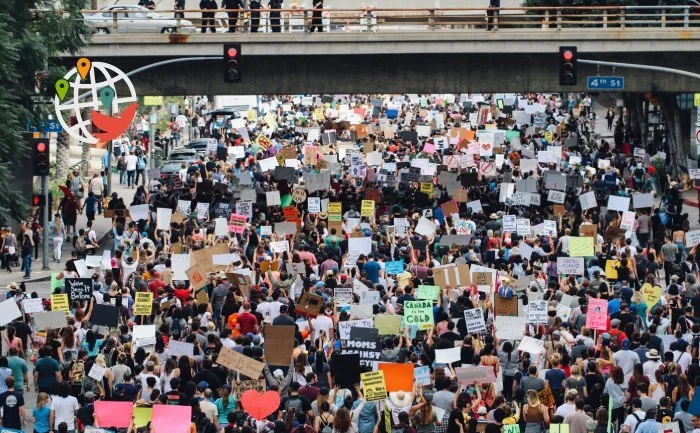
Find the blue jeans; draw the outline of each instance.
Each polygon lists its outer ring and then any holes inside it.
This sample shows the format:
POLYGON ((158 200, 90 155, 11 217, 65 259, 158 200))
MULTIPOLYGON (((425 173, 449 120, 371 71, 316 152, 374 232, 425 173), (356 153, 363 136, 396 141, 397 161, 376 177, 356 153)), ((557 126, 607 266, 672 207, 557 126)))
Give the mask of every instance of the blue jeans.
POLYGON ((32 256, 33 255, 29 254, 23 258, 23 268, 25 272, 25 277, 29 277, 30 276, 31 266, 32 256))

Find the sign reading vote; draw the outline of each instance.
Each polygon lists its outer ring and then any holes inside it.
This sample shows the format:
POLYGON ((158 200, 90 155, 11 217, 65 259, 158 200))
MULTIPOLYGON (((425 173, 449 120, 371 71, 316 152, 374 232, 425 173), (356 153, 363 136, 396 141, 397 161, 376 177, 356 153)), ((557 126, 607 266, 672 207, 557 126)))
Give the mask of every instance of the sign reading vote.
POLYGON ((624 90, 624 77, 608 76, 587 76, 587 86, 588 90, 624 90))
POLYGON ((66 288, 66 292, 68 293, 70 301, 81 300, 88 300, 91 298, 93 289, 93 283, 91 278, 66 278, 65 280, 66 288))

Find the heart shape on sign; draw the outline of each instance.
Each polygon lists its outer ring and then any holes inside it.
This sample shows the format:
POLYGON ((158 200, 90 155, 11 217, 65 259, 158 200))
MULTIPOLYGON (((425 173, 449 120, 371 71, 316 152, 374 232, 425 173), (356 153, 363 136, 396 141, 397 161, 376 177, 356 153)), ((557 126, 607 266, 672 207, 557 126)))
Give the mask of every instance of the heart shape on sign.
POLYGON ((241 403, 244 409, 249 415, 258 420, 262 420, 273 413, 279 408, 280 402, 280 397, 278 393, 274 391, 267 391, 264 393, 260 393, 255 390, 247 390, 241 396, 241 403))

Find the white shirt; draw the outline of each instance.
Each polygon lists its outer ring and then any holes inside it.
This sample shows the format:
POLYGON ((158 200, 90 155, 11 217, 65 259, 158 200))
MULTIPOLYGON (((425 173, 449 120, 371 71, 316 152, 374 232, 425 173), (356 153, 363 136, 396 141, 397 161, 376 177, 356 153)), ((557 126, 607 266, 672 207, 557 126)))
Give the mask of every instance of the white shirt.
POLYGON ((179 170, 179 179, 183 182, 185 182, 187 178, 187 168, 186 168, 179 170))
POLYGON ((681 368, 684 373, 686 372, 692 360, 692 355, 687 352, 682 352, 675 350, 671 353, 673 353, 674 360, 681 368))
POLYGON ((648 360, 643 365, 643 373, 649 378, 650 384, 656 383, 655 373, 662 364, 660 361, 648 360))
MULTIPOLYGON (((631 414, 626 417, 626 418, 623 424, 623 426, 627 426, 629 427, 629 431, 630 433, 634 431, 638 422, 636 418, 632 415, 631 414)), ((638 410, 634 412, 641 421, 644 421, 646 414, 644 411, 638 410)))
POLYGON ((161 389, 161 381, 159 377, 153 374, 150 374, 143 372, 138 375, 138 378, 140 378, 142 389, 148 389, 147 380, 148 377, 152 377, 156 379, 156 383, 154 387, 154 388, 161 389))
POLYGON ((131 154, 127 156, 126 156, 125 160, 126 164, 126 169, 127 171, 131 171, 136 170, 138 159, 136 155, 131 154))
POLYGON ((183 129, 184 128, 187 126, 187 118, 183 115, 178 115, 175 120, 179 128, 183 129))
POLYGON ((328 317, 324 315, 320 315, 311 321, 314 330, 314 340, 320 338, 320 332, 325 330, 326 336, 330 338, 330 329, 333 328, 333 320, 328 317))
POLYGON ((555 416, 561 416, 564 418, 570 414, 575 413, 576 409, 576 408, 575 404, 565 403, 557 408, 556 413, 555 411, 555 416))
POLYGON ((50 410, 55 414, 54 424, 53 429, 58 430, 59 423, 66 422, 68 431, 75 430, 75 412, 80 407, 76 398, 72 396, 65 397, 54 396, 51 402, 50 410))

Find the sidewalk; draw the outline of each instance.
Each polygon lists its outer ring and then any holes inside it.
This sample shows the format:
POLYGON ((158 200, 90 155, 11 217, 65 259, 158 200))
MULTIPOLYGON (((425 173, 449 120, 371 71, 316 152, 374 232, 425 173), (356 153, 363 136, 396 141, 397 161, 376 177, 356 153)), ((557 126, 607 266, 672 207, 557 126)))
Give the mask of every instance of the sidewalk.
MULTIPOLYGON (((57 263, 53 261, 52 244, 49 245, 49 252, 50 256, 49 263, 50 270, 42 270, 43 253, 43 249, 40 245, 39 256, 38 260, 32 259, 32 267, 31 278, 27 279, 23 279, 24 271, 20 272, 18 267, 13 267, 11 274, 4 270, 0 270, 0 291, 13 282, 26 282, 45 281, 49 280, 52 273, 57 273, 64 269, 65 261, 71 257, 72 245, 71 241, 65 241, 62 246, 62 263, 57 263)), ((106 218, 102 215, 97 215, 93 223, 93 228, 96 232, 100 244, 103 245, 103 239, 111 232, 111 219, 106 218)), ((135 190, 119 184, 118 175, 113 175, 112 180, 112 191, 124 198, 125 204, 130 204, 135 190)), ((85 229, 87 225, 87 218, 84 213, 77 216, 76 230, 85 229)), ((90 177, 94 174, 91 172, 90 177)))

